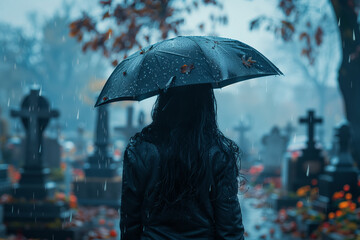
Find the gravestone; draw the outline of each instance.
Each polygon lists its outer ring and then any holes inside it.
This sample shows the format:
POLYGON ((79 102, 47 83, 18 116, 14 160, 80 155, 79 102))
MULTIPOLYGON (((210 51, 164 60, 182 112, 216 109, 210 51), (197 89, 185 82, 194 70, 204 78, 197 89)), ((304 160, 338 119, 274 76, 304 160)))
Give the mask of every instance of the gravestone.
POLYGON ((97 120, 95 131, 95 149, 93 155, 89 157, 84 167, 85 176, 85 180, 76 180, 74 183, 74 192, 78 199, 79 205, 92 206, 104 205, 112 207, 120 207, 121 179, 117 172, 117 167, 108 151, 109 141, 109 123, 107 105, 103 105, 98 107, 97 120))
POLYGON ((0 110, 0 196, 5 193, 8 193, 11 187, 11 184, 8 177, 8 165, 3 163, 5 163, 3 156, 4 157, 3 153, 5 149, 5 144, 7 140, 8 136, 7 128, 7 124, 6 120, 2 118, 1 113, 1 107, 0 110))
POLYGON ((308 138, 306 146, 304 149, 298 149, 298 153, 294 154, 291 152, 287 152, 283 160, 281 175, 282 185, 282 193, 279 195, 272 195, 269 200, 271 205, 277 210, 289 207, 294 207, 299 200, 294 194, 299 188, 307 185, 311 186, 311 182, 315 179, 318 181, 319 177, 323 172, 325 165, 325 158, 321 149, 317 148, 314 136, 315 125, 322 123, 322 118, 316 118, 314 110, 309 110, 306 118, 299 118, 299 124, 307 124, 307 132, 308 138))
POLYGON ((332 158, 329 165, 325 169, 325 173, 319 177, 319 197, 314 203, 314 207, 318 210, 327 213, 336 209, 336 206, 333 206, 333 200, 332 198, 335 192, 343 191, 345 185, 347 185, 348 189, 347 193, 351 193, 353 199, 357 199, 359 195, 358 179, 359 175, 359 170, 355 166, 354 161, 350 152, 350 147, 351 133, 349 125, 345 123, 338 128, 335 137, 337 145, 337 153, 332 158))
POLYGON ((281 167, 283 156, 286 151, 287 141, 287 136, 282 135, 279 128, 276 126, 271 129, 270 134, 266 135, 262 138, 263 149, 261 153, 261 158, 263 162, 264 168, 264 172, 260 175, 264 178, 269 177, 280 177, 281 173, 281 167))
POLYGON ((25 163, 22 169, 21 178, 20 182, 13 189, 11 194, 13 199, 4 205, 4 223, 6 224, 8 233, 16 233, 21 232, 25 237, 38 238, 59 239, 74 238, 76 232, 62 230, 61 226, 52 228, 45 227, 50 224, 70 218, 71 212, 66 204, 62 202, 56 202, 53 200, 53 194, 56 187, 54 183, 47 181, 46 177, 49 173, 49 169, 43 167, 43 161, 47 161, 43 157, 43 133, 51 118, 59 117, 59 112, 51 109, 47 100, 43 97, 39 95, 39 89, 32 89, 29 94, 23 100, 21 106, 21 110, 11 110, 11 116, 20 118, 23 126, 26 131, 25 154, 25 163))
POLYGON ((145 125, 144 120, 145 122, 145 116, 143 111, 142 111, 139 113, 138 122, 137 126, 133 125, 133 120, 134 110, 133 106, 128 106, 127 109, 127 121, 125 126, 119 127, 115 127, 115 129, 113 130, 120 132, 120 133, 124 138, 127 143, 133 135, 134 136, 137 132, 140 132, 145 125))
POLYGON ((7 122, 2 116, 2 110, 0 107, 0 163, 4 162, 3 161, 3 153, 7 140, 9 136, 8 135, 8 126, 7 122))
POLYGON ((315 113, 313 110, 309 110, 306 118, 300 118, 299 121, 300 124, 306 124, 308 128, 308 137, 307 144, 306 148, 301 150, 300 156, 296 157, 292 156, 284 159, 284 164, 282 174, 282 184, 285 191, 292 192, 296 192, 301 186, 311 185, 311 181, 314 179, 318 180, 319 177, 323 172, 325 165, 325 158, 321 149, 317 148, 314 136, 315 125, 322 123, 323 119, 315 117, 315 113))
POLYGON ((83 124, 80 124, 77 129, 77 135, 75 141, 74 139, 75 148, 75 152, 73 158, 73 166, 76 168, 82 168, 87 156, 87 142, 85 136, 85 128, 83 124))

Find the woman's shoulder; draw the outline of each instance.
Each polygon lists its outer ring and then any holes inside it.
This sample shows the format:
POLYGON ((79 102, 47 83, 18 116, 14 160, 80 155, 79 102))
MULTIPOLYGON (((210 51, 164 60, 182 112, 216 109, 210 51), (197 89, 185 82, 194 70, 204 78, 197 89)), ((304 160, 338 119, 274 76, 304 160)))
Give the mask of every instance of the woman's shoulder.
POLYGON ((156 147, 155 143, 146 137, 143 132, 138 132, 140 133, 136 133, 133 137, 131 137, 129 142, 126 148, 126 151, 130 151, 134 153, 138 157, 142 159, 148 158, 158 154, 157 145, 156 147))

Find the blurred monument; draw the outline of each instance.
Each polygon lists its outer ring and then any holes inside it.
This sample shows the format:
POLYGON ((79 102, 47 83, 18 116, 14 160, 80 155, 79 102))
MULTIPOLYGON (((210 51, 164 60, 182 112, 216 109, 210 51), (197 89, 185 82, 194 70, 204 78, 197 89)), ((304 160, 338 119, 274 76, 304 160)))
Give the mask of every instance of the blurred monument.
POLYGON ((47 176, 49 173, 49 169, 43 167, 43 162, 48 160, 43 158, 43 134, 51 118, 55 118, 59 116, 59 112, 51 109, 47 100, 43 97, 39 95, 39 89, 33 88, 27 96, 23 99, 20 110, 11 110, 12 117, 19 117, 26 132, 25 151, 25 163, 22 169, 20 182, 13 189, 12 195, 13 200, 4 204, 4 222, 7 227, 7 232, 15 234, 21 232, 25 237, 32 238, 63 239, 71 238, 75 240, 75 230, 63 230, 60 224, 56 225, 57 222, 61 222, 70 217, 71 212, 67 204, 63 202, 53 201, 55 187, 55 183, 47 181, 47 176), (53 228, 45 227, 54 224, 53 228))
POLYGON ((0 196, 5 193, 8 193, 11 187, 11 184, 8 177, 8 166, 9 165, 5 164, 4 157, 3 153, 5 149, 5 144, 8 137, 8 133, 7 130, 8 129, 6 120, 2 118, 1 113, 1 107, 0 109, 0 196))
POLYGON ((83 166, 87 156, 87 141, 85 137, 85 128, 84 124, 79 124, 78 128, 77 129, 77 135, 75 141, 74 139, 75 148, 75 152, 73 158, 73 162, 72 164, 74 168, 81 168, 85 167, 83 166))
POLYGON ((264 170, 261 174, 262 178, 271 177, 280 177, 281 173, 281 168, 282 160, 286 151, 288 140, 287 136, 281 134, 280 129, 276 126, 274 126, 269 134, 264 136, 262 139, 263 148, 261 152, 261 157, 264 166, 264 170))
POLYGON ((145 115, 143 111, 142 111, 139 113, 138 122, 137 126, 133 125, 133 121, 134 109, 132 105, 127 107, 127 121, 125 126, 117 127, 115 127, 115 131, 118 131, 123 137, 126 142, 128 142, 132 136, 136 134, 138 132, 140 132, 145 125, 145 115))
POLYGON ((359 170, 355 166, 354 161, 350 152, 351 133, 349 125, 346 123, 338 127, 335 137, 337 145, 337 153, 331 159, 330 164, 326 166, 324 174, 320 175, 319 180, 319 197, 314 203, 314 207, 317 209, 327 213, 334 210, 338 206, 333 206, 333 196, 335 192, 343 191, 346 190, 346 193, 350 193, 353 199, 357 199, 360 193, 359 192, 358 182, 359 176, 359 170))
POLYGON ((9 136, 8 131, 8 124, 5 118, 2 117, 2 110, 0 106, 0 165, 3 161, 3 154, 6 143, 9 136))
POLYGON ((89 157, 84 167, 85 176, 85 180, 78 180, 74 182, 74 192, 78 199, 80 205, 96 206, 100 205, 104 205, 112 207, 120 207, 121 183, 121 179, 117 172, 117 167, 108 151, 109 143, 109 121, 107 105, 104 105, 97 108, 97 119, 95 131, 95 149, 93 155, 89 157))

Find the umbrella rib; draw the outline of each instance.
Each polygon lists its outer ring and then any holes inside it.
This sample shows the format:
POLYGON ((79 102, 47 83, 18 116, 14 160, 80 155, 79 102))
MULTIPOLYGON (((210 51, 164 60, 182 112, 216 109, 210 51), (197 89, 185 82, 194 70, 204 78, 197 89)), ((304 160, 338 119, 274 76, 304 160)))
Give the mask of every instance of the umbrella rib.
MULTIPOLYGON (((200 50, 204 56, 206 56, 203 50, 197 42, 190 38, 187 39, 189 39, 195 43, 200 50)), ((207 73, 208 71, 212 77, 215 81, 216 83, 218 82, 214 77, 212 73, 213 72, 209 72, 206 68, 207 73)), ((206 63, 209 68, 210 70, 211 68, 208 62, 205 60, 206 63)))
POLYGON ((187 58, 192 58, 190 56, 186 56, 181 54, 175 53, 170 52, 161 50, 157 50, 157 52, 163 53, 167 54, 174 55, 187 58))

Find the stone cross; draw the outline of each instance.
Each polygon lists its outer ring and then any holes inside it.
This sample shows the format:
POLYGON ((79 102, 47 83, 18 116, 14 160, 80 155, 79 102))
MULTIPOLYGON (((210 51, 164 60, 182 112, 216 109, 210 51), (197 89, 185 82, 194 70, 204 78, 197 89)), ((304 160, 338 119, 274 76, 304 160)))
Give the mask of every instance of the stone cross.
MULTIPOLYGON (((233 129, 238 132, 239 132, 239 145, 244 145, 245 143, 245 133, 249 131, 250 130, 251 130, 250 126, 248 125, 246 126, 243 121, 240 121, 238 126, 233 129)), ((244 146, 239 146, 242 147, 246 147, 244 146)))
POLYGON ((316 119, 314 110, 309 110, 308 113, 307 117, 301 118, 299 119, 299 123, 302 124, 307 124, 308 126, 308 139, 307 144, 308 148, 315 148, 315 144, 314 135, 315 125, 323 122, 323 119, 321 118, 317 118, 316 119))
POLYGON ((44 97, 40 96, 40 89, 32 89, 29 95, 25 97, 23 101, 21 106, 21 110, 11 110, 11 116, 21 118, 22 123, 26 131, 26 136, 27 140, 26 142, 25 163, 25 167, 36 168, 42 168, 42 140, 43 132, 48 124, 51 118, 55 118, 59 116, 59 111, 50 109, 49 103, 44 97))

